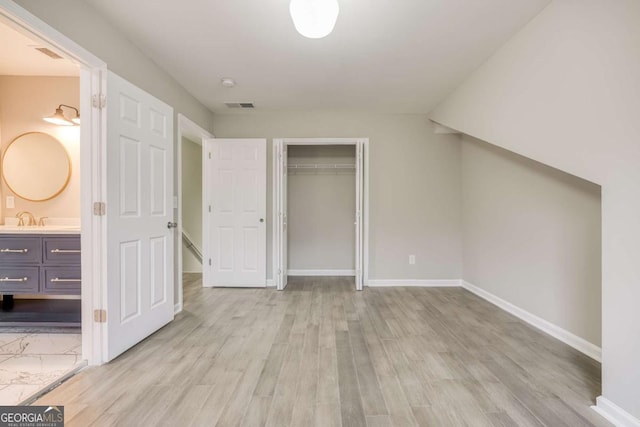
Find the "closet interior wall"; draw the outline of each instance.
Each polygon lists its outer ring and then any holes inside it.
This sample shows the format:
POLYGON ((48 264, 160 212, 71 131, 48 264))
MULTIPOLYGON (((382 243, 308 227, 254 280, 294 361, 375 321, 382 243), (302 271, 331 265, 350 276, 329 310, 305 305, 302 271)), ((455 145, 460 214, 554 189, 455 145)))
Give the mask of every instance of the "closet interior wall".
POLYGON ((355 146, 346 145, 310 146, 289 145, 288 150, 288 265, 290 275, 355 275, 355 207, 356 193, 355 146))

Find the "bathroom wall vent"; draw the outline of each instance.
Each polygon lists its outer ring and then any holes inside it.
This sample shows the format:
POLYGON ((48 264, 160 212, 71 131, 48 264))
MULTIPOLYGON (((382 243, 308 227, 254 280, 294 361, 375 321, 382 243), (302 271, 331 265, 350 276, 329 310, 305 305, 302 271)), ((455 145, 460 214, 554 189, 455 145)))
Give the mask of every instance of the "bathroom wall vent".
POLYGON ((255 108, 254 104, 252 103, 247 103, 239 102, 241 103, 235 102, 224 102, 227 107, 227 108, 236 109, 251 109, 255 108))
POLYGON ((36 47, 35 49, 39 51, 44 54, 53 59, 62 59, 64 58, 53 51, 45 47, 36 47))

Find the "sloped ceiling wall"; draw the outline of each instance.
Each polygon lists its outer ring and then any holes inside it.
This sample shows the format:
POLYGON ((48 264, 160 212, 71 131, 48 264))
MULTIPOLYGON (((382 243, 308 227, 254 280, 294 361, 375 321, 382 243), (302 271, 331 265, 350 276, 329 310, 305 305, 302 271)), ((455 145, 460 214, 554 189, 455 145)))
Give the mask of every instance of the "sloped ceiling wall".
POLYGON ((640 419, 640 371, 636 362, 640 359, 640 311, 637 306, 640 299, 640 109, 640 3, 636 0, 555 0, 430 114, 430 118, 444 125, 602 185, 603 227, 603 395, 634 416, 640 419))

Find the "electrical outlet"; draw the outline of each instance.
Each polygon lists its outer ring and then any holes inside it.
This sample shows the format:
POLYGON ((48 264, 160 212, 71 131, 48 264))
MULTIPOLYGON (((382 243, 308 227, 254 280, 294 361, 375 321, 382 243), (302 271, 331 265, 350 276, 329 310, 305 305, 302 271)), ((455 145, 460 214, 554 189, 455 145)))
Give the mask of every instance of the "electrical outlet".
POLYGON ((6 207, 7 209, 11 209, 15 208, 15 200, 14 196, 7 196, 6 199, 6 207))
POLYGON ((415 265, 416 261, 415 255, 409 255, 409 264, 411 265, 415 265))

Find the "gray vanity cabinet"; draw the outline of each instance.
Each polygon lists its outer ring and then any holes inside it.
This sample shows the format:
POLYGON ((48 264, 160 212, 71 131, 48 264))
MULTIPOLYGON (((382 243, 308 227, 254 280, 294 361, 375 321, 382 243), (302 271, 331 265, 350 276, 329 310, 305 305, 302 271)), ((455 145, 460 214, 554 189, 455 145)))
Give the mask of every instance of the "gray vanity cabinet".
POLYGON ((79 295, 81 288, 80 235, 28 235, 2 234, 0 238, 0 294, 34 294, 79 295))

